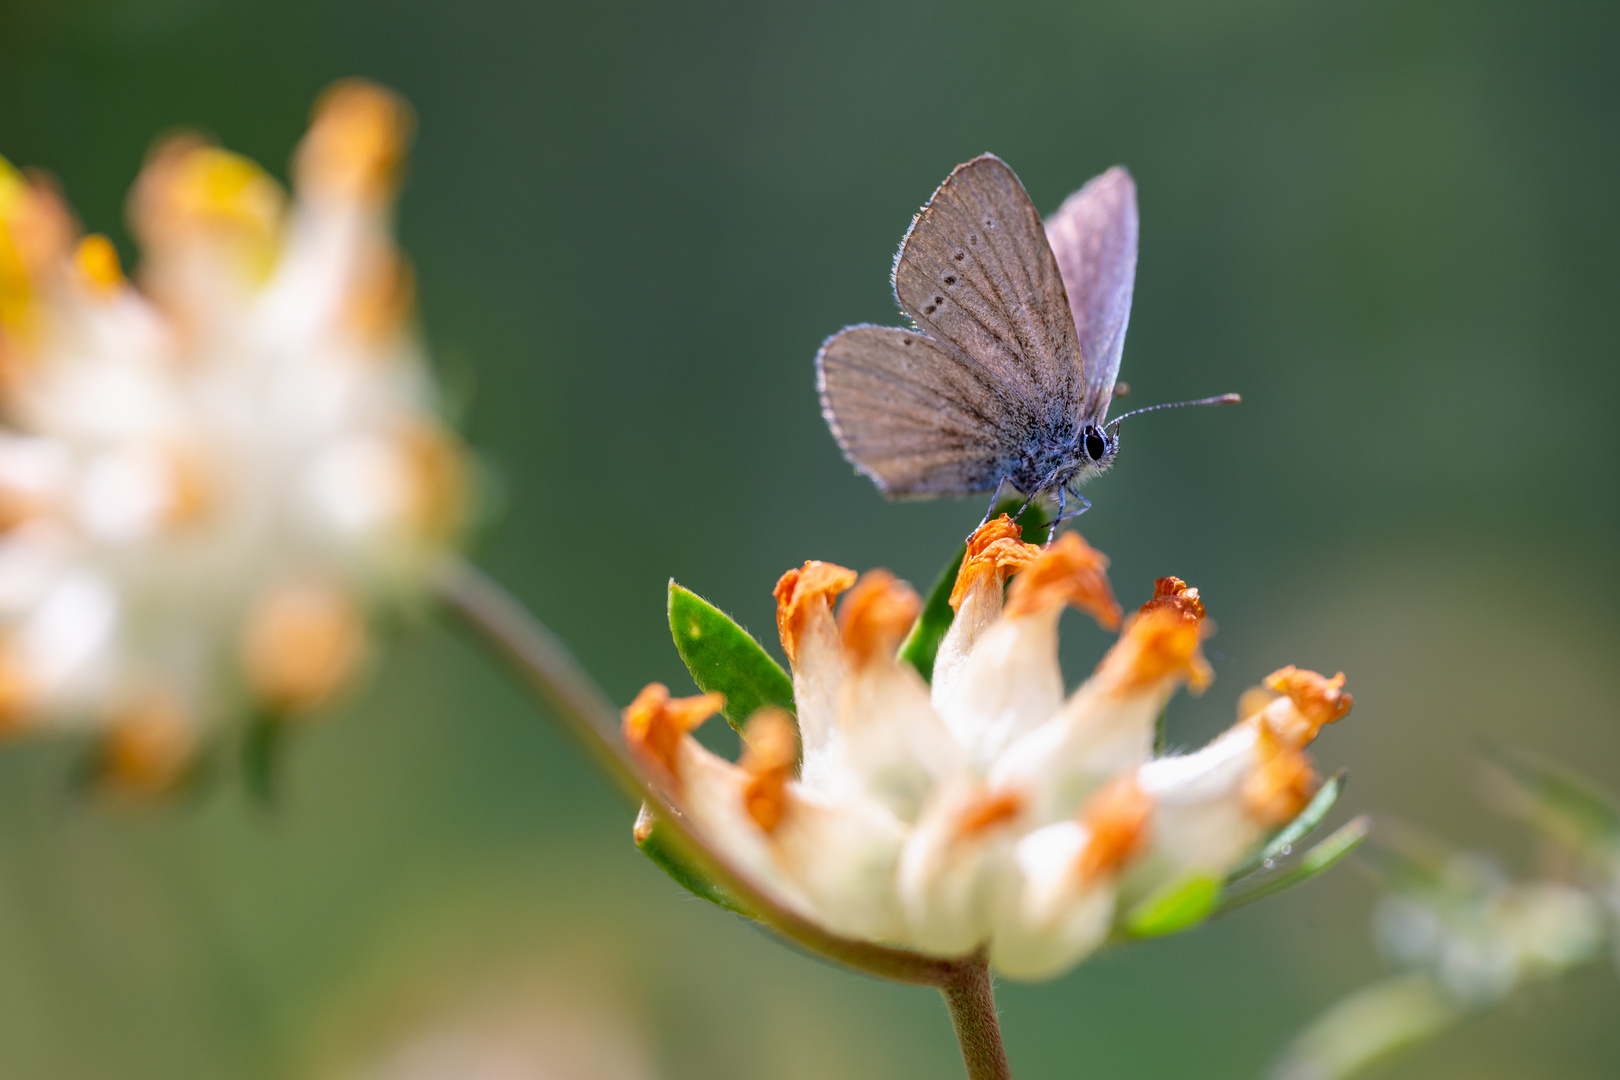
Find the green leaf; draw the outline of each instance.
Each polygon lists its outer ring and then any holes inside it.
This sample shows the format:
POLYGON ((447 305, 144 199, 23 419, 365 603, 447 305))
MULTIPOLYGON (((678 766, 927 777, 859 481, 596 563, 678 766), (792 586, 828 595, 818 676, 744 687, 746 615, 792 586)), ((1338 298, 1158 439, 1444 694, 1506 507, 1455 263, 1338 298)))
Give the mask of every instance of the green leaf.
POLYGON ((680 837, 650 810, 644 802, 636 821, 634 835, 638 849, 677 883, 697 897, 730 911, 751 918, 752 914, 724 888, 711 880, 688 854, 680 837))
MULTIPOLYGON (((922 610, 899 650, 898 657, 916 668, 926 681, 930 681, 939 646, 954 619, 954 611, 948 602, 967 549, 964 541, 943 569, 930 589, 922 610)), ((1045 542, 1050 532, 1050 513, 1040 499, 1031 501, 1017 519, 1025 541, 1038 544, 1045 542)), ((1011 514, 1024 504, 1023 498, 1014 496, 999 502, 991 514, 992 518, 1003 513, 1011 514)))
POLYGON ((1261 868, 1267 861, 1291 854, 1291 848, 1314 830, 1328 814, 1341 795, 1347 779, 1347 770, 1342 770, 1327 781, 1300 813, 1261 844, 1241 863, 1227 875, 1227 885, 1231 884, 1261 868))
POLYGON ((1134 938, 1156 937, 1186 929, 1204 920, 1214 910, 1221 893, 1220 878, 1203 873, 1194 873, 1168 882, 1136 904, 1125 918, 1125 935, 1134 938))
POLYGON ((1215 913, 1222 914, 1297 885, 1327 870, 1351 852, 1365 840, 1371 828, 1370 818, 1363 814, 1351 820, 1306 852, 1293 866, 1282 872, 1265 878, 1247 889, 1227 892, 1220 901, 1215 913))
POLYGON ((698 687, 705 692, 720 692, 727 698, 722 713, 733 728, 739 729, 761 706, 772 705, 794 712, 793 689, 790 677, 747 631, 705 600, 671 580, 669 585, 668 616, 675 645, 698 687))

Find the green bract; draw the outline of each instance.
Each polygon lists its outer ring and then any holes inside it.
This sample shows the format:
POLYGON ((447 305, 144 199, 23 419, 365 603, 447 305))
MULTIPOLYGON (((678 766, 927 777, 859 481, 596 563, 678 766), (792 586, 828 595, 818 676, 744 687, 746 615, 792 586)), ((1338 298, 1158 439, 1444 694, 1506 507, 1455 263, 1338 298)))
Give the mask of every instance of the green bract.
POLYGON ((1169 881, 1134 906, 1123 918, 1125 936, 1136 938, 1157 937, 1189 928, 1205 920, 1216 907, 1221 895, 1221 882, 1219 878, 1199 873, 1169 881))
POLYGON ((697 686, 706 693, 719 692, 727 698, 722 713, 733 728, 740 730, 752 713, 769 704, 794 712, 792 679, 745 629, 707 601, 671 580, 668 593, 668 618, 675 645, 697 686))
POLYGON ((633 832, 638 849, 680 885, 696 896, 735 913, 752 918, 753 914, 725 889, 710 879, 690 856, 677 835, 643 803, 633 832))

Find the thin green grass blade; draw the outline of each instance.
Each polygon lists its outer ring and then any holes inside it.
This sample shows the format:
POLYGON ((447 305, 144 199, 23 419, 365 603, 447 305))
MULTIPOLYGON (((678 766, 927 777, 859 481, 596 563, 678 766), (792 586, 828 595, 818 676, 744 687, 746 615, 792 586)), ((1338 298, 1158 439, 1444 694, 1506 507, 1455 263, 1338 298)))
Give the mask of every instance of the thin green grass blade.
POLYGON ((1620 850, 1620 800, 1591 782, 1563 768, 1522 752, 1502 752, 1493 755, 1510 809, 1555 842, 1602 861, 1612 861, 1620 850))
POLYGON ((1309 850, 1289 869, 1265 878, 1248 889, 1229 892, 1223 896, 1215 909, 1214 914, 1222 914, 1295 886, 1327 870, 1346 856, 1365 840, 1371 829, 1371 819, 1364 814, 1351 820, 1309 850))
POLYGON ((1254 852, 1228 874, 1226 883, 1230 885, 1260 869, 1266 862, 1291 853, 1290 849, 1317 828, 1338 801, 1347 780, 1347 770, 1342 770, 1329 779, 1299 814, 1256 848, 1254 852))

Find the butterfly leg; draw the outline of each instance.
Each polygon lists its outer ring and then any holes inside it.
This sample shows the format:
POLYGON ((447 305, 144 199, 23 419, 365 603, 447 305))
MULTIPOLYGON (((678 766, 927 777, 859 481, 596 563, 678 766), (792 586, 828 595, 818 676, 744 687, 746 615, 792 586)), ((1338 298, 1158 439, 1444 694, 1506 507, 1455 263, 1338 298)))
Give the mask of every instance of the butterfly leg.
POLYGON ((1059 514, 1052 524, 1054 531, 1058 524, 1078 517, 1091 508, 1089 500, 1083 495, 1077 492, 1068 492, 1067 489, 1062 489, 1064 494, 1072 494, 1080 503, 1079 508, 1072 513, 1067 514, 1063 513, 1063 503, 1060 496, 1060 505, 1059 514))
POLYGON ((992 493, 992 497, 986 512, 984 516, 976 529, 981 528, 990 521, 992 516, 999 501, 1000 492, 1006 481, 1006 477, 1004 475, 998 482, 992 493))
POLYGON ((1040 488, 1037 491, 1029 495, 1019 507, 1011 516, 1014 521, 1018 521, 1040 493, 1040 488))

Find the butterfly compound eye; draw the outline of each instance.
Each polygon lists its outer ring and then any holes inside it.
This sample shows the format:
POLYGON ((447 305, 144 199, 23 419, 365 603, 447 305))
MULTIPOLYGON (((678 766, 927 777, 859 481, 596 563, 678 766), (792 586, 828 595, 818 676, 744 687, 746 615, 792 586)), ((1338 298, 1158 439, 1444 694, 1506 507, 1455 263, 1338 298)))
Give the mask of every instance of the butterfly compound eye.
POLYGON ((1105 437, 1097 431, 1093 430, 1085 433, 1084 443, 1086 454, 1093 461, 1100 461, 1105 455, 1108 449, 1108 443, 1105 437))

